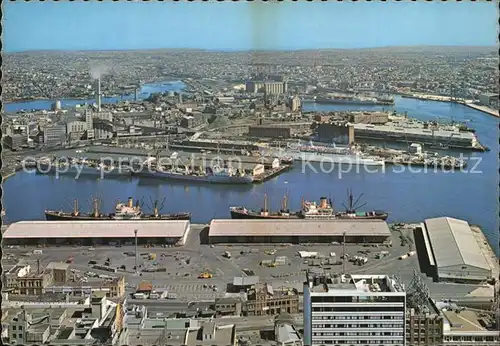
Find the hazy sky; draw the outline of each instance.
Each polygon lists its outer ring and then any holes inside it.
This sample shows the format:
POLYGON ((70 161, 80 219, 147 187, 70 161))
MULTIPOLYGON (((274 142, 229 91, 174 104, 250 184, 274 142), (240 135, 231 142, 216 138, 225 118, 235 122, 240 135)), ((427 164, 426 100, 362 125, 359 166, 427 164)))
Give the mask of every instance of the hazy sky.
POLYGON ((77 3, 8 1, 3 3, 4 37, 4 52, 51 49, 72 50, 169 48, 197 48, 219 50, 339 48, 424 45, 470 45, 477 46, 497 44, 497 9, 495 1, 489 3, 455 2, 389 3, 371 2, 265 3, 230 2, 220 3, 162 3, 158 2, 138 3, 123 2, 113 3, 77 3))

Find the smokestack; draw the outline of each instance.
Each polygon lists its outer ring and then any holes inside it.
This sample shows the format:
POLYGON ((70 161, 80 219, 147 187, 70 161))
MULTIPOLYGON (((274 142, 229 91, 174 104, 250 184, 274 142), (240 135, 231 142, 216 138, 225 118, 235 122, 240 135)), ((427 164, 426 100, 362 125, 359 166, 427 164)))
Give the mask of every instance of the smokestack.
POLYGON ((101 93, 100 76, 96 81, 96 91, 97 95, 96 97, 97 109, 99 113, 101 110, 101 93))
POLYGON ((133 199, 134 198, 130 197, 128 199, 128 206, 129 208, 133 208, 133 199))

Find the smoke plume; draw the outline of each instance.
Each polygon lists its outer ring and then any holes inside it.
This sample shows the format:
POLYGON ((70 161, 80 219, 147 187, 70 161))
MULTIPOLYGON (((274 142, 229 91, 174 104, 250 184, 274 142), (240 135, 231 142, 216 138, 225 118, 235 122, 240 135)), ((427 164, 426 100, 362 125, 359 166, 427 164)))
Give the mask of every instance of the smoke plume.
POLYGON ((97 79, 110 72, 111 70, 111 66, 107 65, 95 65, 90 67, 90 74, 93 79, 97 79))

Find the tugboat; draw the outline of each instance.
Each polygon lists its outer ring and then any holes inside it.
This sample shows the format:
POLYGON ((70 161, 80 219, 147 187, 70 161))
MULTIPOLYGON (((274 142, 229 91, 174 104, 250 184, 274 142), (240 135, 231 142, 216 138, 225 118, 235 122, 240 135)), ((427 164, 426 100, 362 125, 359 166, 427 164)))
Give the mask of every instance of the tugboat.
POLYGON ((287 207, 287 197, 285 196, 283 202, 283 206, 281 210, 277 212, 269 212, 267 205, 268 199, 266 194, 264 198, 264 207, 259 211, 248 209, 242 206, 230 208, 231 218, 234 219, 308 219, 331 220, 339 219, 362 220, 377 219, 382 220, 386 220, 388 216, 386 212, 377 210, 366 212, 357 212, 356 209, 367 204, 357 205, 363 194, 361 194, 355 201, 353 196, 352 191, 348 190, 348 205, 344 205, 346 211, 336 212, 333 207, 332 201, 322 196, 319 203, 307 201, 303 200, 301 210, 297 212, 291 212, 287 207))
POLYGON ((144 214, 142 211, 138 201, 134 207, 133 197, 129 197, 127 203, 116 202, 114 213, 104 214, 99 211, 99 199, 93 199, 93 209, 91 213, 87 214, 81 214, 78 209, 78 201, 74 200, 74 207, 73 212, 68 212, 49 210, 45 210, 46 219, 50 221, 72 221, 117 220, 190 220, 191 216, 190 213, 163 214, 159 214, 159 210, 163 208, 164 200, 159 207, 157 200, 153 205, 153 214, 149 215, 144 214))

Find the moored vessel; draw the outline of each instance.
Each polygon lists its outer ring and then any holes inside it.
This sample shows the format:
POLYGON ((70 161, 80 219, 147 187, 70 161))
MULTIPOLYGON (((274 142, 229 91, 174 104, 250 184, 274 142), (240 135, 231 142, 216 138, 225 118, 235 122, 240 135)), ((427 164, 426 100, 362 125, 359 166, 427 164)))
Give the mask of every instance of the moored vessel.
POLYGON ((126 203, 117 202, 113 213, 107 214, 101 213, 99 209, 99 199, 93 199, 93 207, 91 213, 80 213, 78 206, 78 202, 75 198, 73 212, 68 212, 53 210, 45 210, 45 216, 47 220, 52 221, 72 221, 113 220, 190 220, 191 216, 190 213, 159 214, 159 210, 163 207, 164 201, 159 206, 158 201, 153 202, 153 214, 144 214, 142 211, 138 201, 134 207, 133 198, 132 198, 131 196, 126 203))
MULTIPOLYGON (((259 211, 240 206, 230 207, 231 219, 308 219, 331 220, 339 219, 362 220, 368 220, 373 219, 386 220, 388 216, 387 212, 376 210, 364 212, 357 211, 358 203, 363 194, 362 194, 355 200, 351 191, 348 191, 348 205, 344 205, 345 211, 336 212, 331 201, 325 197, 321 197, 319 203, 312 201, 302 201, 300 211, 291 213, 287 206, 287 197, 285 196, 283 202, 283 206, 281 210, 277 212, 270 212, 267 207, 268 201, 267 194, 264 198, 264 207, 259 211)), ((366 203, 359 206, 363 207, 366 203)))
POLYGON ((119 176, 130 176, 131 172, 130 168, 123 166, 118 167, 111 165, 97 164, 83 160, 76 160, 71 159, 67 160, 40 160, 35 163, 36 173, 45 174, 73 175, 76 177, 81 175, 98 176, 103 177, 110 176, 114 177, 119 176))
MULTIPOLYGON (((174 166, 167 168, 157 164, 161 162, 158 151, 156 157, 156 158, 149 159, 144 162, 142 167, 146 166, 149 169, 142 169, 136 172, 133 172, 133 175, 146 178, 155 178, 168 180, 187 181, 197 183, 228 184, 252 184, 254 181, 254 177, 247 174, 243 171, 229 167, 225 168, 217 165, 203 169, 200 168, 197 170, 191 167, 186 166, 182 168, 174 166)), ((176 153, 173 153, 171 158, 176 159, 176 153)))
POLYGON ((289 144, 286 149, 276 148, 272 148, 268 150, 270 155, 287 158, 299 161, 312 162, 353 165, 360 166, 385 166, 385 161, 382 157, 369 156, 358 150, 345 146, 337 146, 333 147, 323 146, 319 146, 313 145, 311 141, 309 145, 295 144, 289 144))

